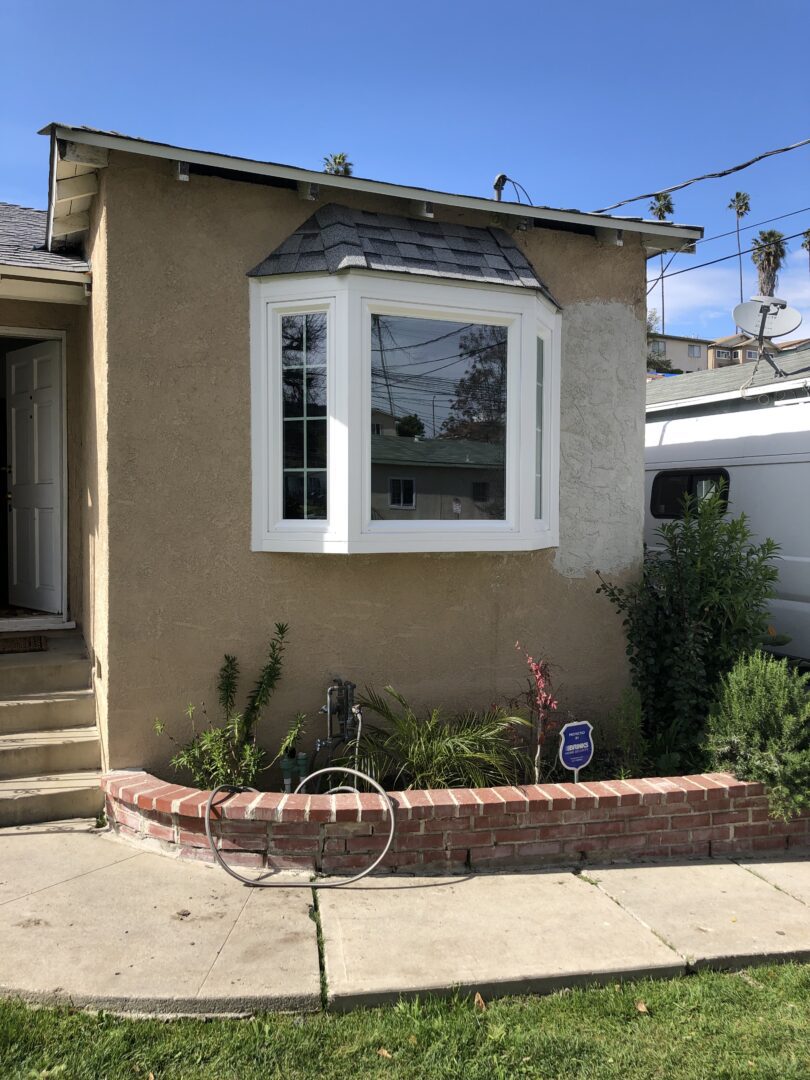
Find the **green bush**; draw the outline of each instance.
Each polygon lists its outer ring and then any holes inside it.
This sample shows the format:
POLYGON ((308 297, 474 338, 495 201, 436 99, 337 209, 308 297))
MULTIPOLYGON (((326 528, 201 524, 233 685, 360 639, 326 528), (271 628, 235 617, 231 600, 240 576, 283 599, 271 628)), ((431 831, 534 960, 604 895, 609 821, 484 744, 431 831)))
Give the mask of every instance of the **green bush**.
POLYGON ((526 720, 495 708, 480 714, 472 711, 449 717, 444 717, 439 709, 430 709, 420 716, 391 686, 384 688, 387 698, 367 689, 361 703, 366 713, 373 712, 384 722, 377 726, 364 719, 363 729, 358 740, 349 746, 342 762, 352 765, 356 749, 358 767, 391 789, 502 786, 520 782, 530 774, 531 762, 526 752, 517 745, 517 731, 530 726, 526 720))
MULTIPOLYGON (((257 744, 256 727, 281 676, 284 651, 288 629, 287 624, 277 623, 264 665, 242 712, 235 710, 239 676, 239 666, 236 657, 226 654, 218 676, 217 688, 221 717, 220 724, 209 723, 199 732, 195 724, 195 707, 190 704, 185 711, 192 729, 190 742, 182 745, 170 762, 177 771, 189 771, 196 786, 210 790, 220 785, 251 786, 266 762, 266 754, 257 744)), ((154 726, 159 735, 166 733, 165 723, 156 718, 154 726)))
POLYGON ((683 518, 664 524, 658 532, 663 551, 646 551, 642 579, 625 588, 602 581, 601 589, 624 617, 633 684, 640 693, 645 735, 657 770, 673 772, 700 766, 703 729, 721 677, 729 672, 740 656, 755 650, 766 631, 766 602, 772 595, 778 572, 773 564, 779 547, 770 539, 753 545, 745 515, 725 520, 722 492, 717 491, 700 500, 686 497, 683 518))
POLYGON ((766 785, 772 815, 785 819, 810 808, 810 674, 801 674, 785 661, 757 651, 740 660, 722 680, 718 698, 708 718, 706 748, 714 768, 733 772, 740 779, 758 781, 766 785))
POLYGON ((649 749, 644 735, 641 702, 638 692, 629 688, 623 694, 618 706, 609 715, 603 731, 599 733, 601 768, 605 775, 619 779, 641 777, 648 771, 649 749))

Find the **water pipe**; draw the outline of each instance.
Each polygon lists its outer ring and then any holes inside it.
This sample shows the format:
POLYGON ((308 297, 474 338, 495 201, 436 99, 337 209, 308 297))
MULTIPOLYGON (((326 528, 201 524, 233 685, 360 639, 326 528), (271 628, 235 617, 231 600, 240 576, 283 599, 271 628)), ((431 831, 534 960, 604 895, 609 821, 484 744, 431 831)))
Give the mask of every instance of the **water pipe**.
MULTIPOLYGON (((313 889, 342 887, 359 881, 372 872, 383 860, 389 851, 395 837, 395 805, 380 784, 371 777, 355 769, 342 766, 329 766, 312 773, 296 787, 295 793, 299 793, 305 782, 321 775, 338 773, 342 776, 350 775, 368 784, 382 797, 388 813, 389 825, 389 833, 387 841, 381 852, 373 862, 359 873, 348 878, 335 881, 284 882, 253 880, 245 877, 227 865, 215 843, 211 830, 211 815, 214 799, 222 791, 232 794, 247 792, 259 793, 255 788, 229 785, 220 785, 212 791, 206 804, 204 818, 205 831, 209 846, 216 861, 231 877, 252 888, 306 888, 313 889)), ((345 791, 356 792, 357 788, 342 785, 327 792, 345 791)))

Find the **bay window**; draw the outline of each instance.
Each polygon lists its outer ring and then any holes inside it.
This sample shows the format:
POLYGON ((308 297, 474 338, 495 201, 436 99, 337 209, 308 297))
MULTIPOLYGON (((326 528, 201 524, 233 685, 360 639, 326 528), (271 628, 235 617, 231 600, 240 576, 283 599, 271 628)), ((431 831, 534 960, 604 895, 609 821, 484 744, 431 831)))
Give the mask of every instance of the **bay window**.
POLYGON ((453 282, 414 280, 402 274, 354 271, 337 274, 283 274, 251 280, 253 519, 253 550, 308 552, 507 551, 557 545, 559 366, 559 311, 539 290, 453 282))

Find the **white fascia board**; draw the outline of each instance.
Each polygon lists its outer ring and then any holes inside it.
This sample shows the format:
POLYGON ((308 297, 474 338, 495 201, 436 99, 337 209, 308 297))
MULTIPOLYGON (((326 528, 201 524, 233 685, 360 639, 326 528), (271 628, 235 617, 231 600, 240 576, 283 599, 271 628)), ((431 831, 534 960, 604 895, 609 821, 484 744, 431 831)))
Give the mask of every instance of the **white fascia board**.
POLYGON ((14 265, 7 265, 0 263, 0 278, 5 277, 23 278, 28 280, 62 282, 80 285, 92 282, 91 272, 60 270, 14 265))
POLYGON ((732 400, 748 400, 755 399, 761 396, 788 390, 803 389, 810 389, 810 373, 807 378, 797 379, 781 380, 759 385, 727 392, 647 405, 646 409, 647 413, 666 411, 676 409, 689 408, 711 403, 732 400))
POLYGON ((669 225, 584 212, 535 207, 525 204, 498 201, 486 198, 448 193, 355 177, 343 177, 287 165, 259 161, 121 136, 95 132, 53 124, 41 130, 39 134, 53 134, 55 138, 135 154, 259 175, 271 176, 300 183, 318 184, 322 188, 332 187, 350 191, 356 191, 413 201, 427 202, 485 212, 490 215, 503 215, 552 223, 571 224, 603 229, 607 226, 629 233, 636 233, 662 240, 655 250, 679 249, 704 236, 701 226, 669 225))

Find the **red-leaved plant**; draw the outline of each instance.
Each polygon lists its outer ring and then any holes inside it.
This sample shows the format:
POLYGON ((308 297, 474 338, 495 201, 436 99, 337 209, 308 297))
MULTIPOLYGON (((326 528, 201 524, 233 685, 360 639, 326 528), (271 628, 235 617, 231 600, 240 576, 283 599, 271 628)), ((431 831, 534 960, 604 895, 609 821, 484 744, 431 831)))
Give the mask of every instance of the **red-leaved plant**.
POLYGON ((544 659, 537 660, 524 650, 519 640, 515 645, 517 651, 524 656, 529 672, 529 688, 525 696, 531 715, 534 746, 534 783, 540 783, 540 763, 549 740, 557 734, 561 723, 554 714, 558 707, 558 702, 552 691, 550 671, 548 661, 544 659))

